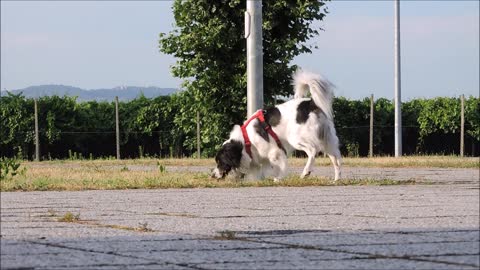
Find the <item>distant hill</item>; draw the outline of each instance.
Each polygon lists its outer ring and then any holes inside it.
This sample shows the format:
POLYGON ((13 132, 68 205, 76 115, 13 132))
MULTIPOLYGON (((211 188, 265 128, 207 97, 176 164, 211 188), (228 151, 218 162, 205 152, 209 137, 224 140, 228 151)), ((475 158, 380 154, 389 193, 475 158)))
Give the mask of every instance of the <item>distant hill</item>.
POLYGON ((11 93, 16 94, 22 93, 26 98, 33 98, 45 96, 51 96, 55 95, 62 96, 76 96, 78 101, 89 101, 93 100, 100 101, 113 101, 116 95, 121 100, 125 101, 134 99, 142 94, 146 97, 149 98, 168 95, 177 92, 177 89, 171 88, 145 87, 126 86, 109 89, 97 89, 87 90, 75 87, 62 85, 42 85, 38 86, 33 86, 22 89, 14 90, 10 91, 11 93))

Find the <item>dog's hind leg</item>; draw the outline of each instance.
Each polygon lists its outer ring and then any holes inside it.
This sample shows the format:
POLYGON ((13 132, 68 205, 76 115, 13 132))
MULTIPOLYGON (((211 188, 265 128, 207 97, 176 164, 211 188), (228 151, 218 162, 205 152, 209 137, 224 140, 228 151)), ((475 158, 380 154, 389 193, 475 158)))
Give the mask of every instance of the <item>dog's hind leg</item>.
POLYGON ((335 176, 334 180, 336 181, 340 178, 341 174, 341 164, 342 158, 340 153, 338 144, 339 144, 334 127, 333 126, 333 122, 330 122, 325 128, 324 132, 323 143, 324 153, 328 154, 328 155, 332 162, 334 167, 335 172, 335 176))
POLYGON ((314 164, 315 158, 317 152, 315 148, 313 147, 305 147, 301 146, 303 147, 299 147, 299 149, 304 151, 307 154, 308 158, 307 162, 301 175, 301 178, 304 178, 310 175, 314 164))
POLYGON ((338 150, 333 152, 336 152, 332 154, 328 153, 328 155, 332 162, 334 167, 335 172, 335 176, 334 180, 337 181, 341 176, 341 160, 342 162, 341 156, 339 151, 338 150))

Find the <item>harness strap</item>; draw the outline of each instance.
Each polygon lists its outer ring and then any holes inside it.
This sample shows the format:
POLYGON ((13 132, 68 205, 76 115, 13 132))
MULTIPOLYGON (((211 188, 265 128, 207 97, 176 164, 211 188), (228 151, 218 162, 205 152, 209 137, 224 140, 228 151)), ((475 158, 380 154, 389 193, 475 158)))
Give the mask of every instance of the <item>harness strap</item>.
POLYGON ((251 141, 249 139, 246 129, 246 125, 242 125, 241 128, 245 144, 246 151, 250 157, 251 158, 253 159, 251 149, 251 141))
POLYGON ((269 124, 265 122, 264 112, 263 110, 259 110, 251 117, 241 126, 242 134, 244 139, 246 150, 249 156, 253 159, 252 153, 251 150, 251 142, 249 138, 247 133, 246 128, 251 121, 255 119, 258 119, 264 129, 275 141, 279 147, 280 148, 286 153, 287 153, 276 133, 273 130, 269 124))

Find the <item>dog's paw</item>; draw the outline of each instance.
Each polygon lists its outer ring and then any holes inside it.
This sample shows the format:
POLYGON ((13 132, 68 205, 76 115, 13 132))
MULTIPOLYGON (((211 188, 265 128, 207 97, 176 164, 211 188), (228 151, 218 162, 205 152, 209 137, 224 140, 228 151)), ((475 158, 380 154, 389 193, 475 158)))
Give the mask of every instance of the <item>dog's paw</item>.
POLYGON ((307 177, 310 176, 311 172, 312 171, 310 171, 306 173, 302 173, 301 177, 302 179, 307 177))

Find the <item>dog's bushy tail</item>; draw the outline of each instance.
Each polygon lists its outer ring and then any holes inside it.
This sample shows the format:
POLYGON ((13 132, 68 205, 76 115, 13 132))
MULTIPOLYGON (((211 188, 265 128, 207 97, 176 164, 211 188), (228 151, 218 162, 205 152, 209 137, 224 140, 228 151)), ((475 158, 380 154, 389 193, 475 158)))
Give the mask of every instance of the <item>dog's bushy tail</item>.
POLYGON ((333 95, 333 91, 334 85, 329 81, 321 76, 321 75, 299 69, 293 74, 293 82, 295 94, 294 98, 303 98, 309 90, 311 96, 316 105, 322 110, 329 119, 333 119, 332 105, 333 95))

